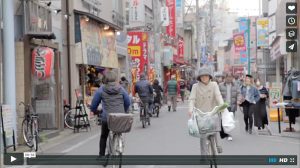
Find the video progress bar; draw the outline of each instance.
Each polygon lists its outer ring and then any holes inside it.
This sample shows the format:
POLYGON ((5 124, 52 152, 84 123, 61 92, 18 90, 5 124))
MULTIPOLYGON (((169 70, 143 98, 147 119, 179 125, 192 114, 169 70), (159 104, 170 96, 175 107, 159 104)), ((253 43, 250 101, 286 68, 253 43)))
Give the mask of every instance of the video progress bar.
POLYGON ((122 165, 209 165, 213 159, 218 165, 297 165, 297 155, 246 155, 228 155, 212 157, 213 156, 187 155, 126 155, 121 157, 100 158, 96 155, 37 155, 37 158, 27 158, 27 165, 103 165, 105 162, 109 165, 113 164, 117 164, 122 161, 122 165))

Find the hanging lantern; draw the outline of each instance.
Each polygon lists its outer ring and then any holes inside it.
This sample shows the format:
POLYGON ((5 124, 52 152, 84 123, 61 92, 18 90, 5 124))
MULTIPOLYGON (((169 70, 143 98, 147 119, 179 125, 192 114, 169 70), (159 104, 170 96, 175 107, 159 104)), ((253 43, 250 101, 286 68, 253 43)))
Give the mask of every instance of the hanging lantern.
POLYGON ((32 52, 32 74, 40 79, 44 79, 49 78, 52 74, 54 58, 54 50, 48 47, 36 47, 32 52))

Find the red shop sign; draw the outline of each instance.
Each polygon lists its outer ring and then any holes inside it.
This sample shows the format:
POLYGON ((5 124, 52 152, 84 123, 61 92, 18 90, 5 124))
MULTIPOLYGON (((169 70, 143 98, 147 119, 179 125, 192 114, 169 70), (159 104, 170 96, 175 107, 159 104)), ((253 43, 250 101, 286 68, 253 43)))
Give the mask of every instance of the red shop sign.
POLYGON ((36 47, 32 52, 32 74, 39 78, 40 79, 44 79, 49 78, 52 74, 53 65, 54 59, 54 53, 53 49, 46 47, 36 47))

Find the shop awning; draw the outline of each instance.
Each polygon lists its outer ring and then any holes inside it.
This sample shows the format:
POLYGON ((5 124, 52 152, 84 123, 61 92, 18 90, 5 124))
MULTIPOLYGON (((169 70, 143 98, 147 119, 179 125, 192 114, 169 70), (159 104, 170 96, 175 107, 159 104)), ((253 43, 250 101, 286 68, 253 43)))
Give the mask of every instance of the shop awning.
POLYGON ((112 28, 116 30, 122 30, 122 28, 116 25, 101 18, 97 16, 93 15, 90 13, 85 12, 77 10, 74 10, 74 14, 75 13, 82 15, 88 16, 88 17, 93 19, 97 21, 107 25, 112 28))

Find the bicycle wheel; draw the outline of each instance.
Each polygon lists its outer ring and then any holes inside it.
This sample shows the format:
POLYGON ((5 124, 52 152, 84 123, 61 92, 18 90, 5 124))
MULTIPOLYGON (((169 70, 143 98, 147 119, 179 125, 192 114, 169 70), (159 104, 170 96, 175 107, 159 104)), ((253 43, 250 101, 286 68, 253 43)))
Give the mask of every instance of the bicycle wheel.
POLYGON ((35 119, 34 118, 32 125, 33 139, 32 138, 33 146, 34 150, 37 151, 38 151, 38 121, 35 119))
POLYGON ((70 110, 65 114, 64 121, 66 127, 73 130, 74 129, 75 121, 75 110, 73 109, 74 110, 70 110))
POLYGON ((155 106, 154 111, 155 109, 156 117, 159 117, 159 106, 155 106))
POLYGON ((32 131, 30 121, 25 118, 22 123, 22 132, 24 140, 27 146, 31 148, 32 146, 33 148, 32 138, 33 140, 33 133, 32 131))
POLYGON ((208 141, 209 139, 209 143, 208 148, 209 148, 210 156, 212 156, 212 157, 210 161, 211 167, 214 165, 215 168, 217 168, 216 158, 215 157, 218 153, 217 148, 216 141, 214 136, 209 136, 208 141))
POLYGON ((140 115, 140 119, 142 123, 142 127, 145 128, 146 124, 145 111, 145 109, 141 109, 140 115))

